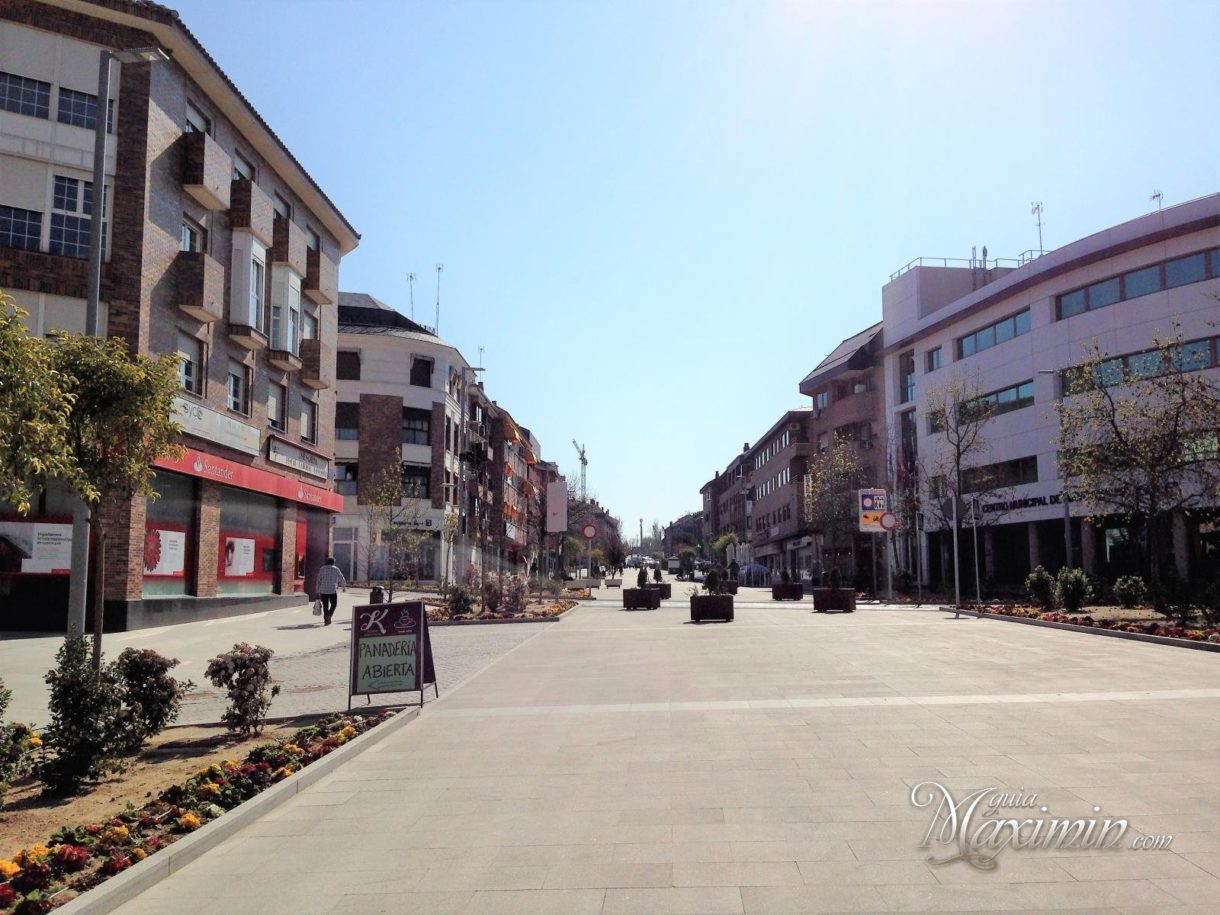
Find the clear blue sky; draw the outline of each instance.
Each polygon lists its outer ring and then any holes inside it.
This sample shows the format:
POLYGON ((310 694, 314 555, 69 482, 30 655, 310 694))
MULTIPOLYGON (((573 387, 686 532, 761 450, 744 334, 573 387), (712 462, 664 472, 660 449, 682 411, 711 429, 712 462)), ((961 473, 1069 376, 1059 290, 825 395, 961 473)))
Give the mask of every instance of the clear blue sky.
POLYGON ((538 435, 546 457, 575 472, 574 438, 588 445, 590 488, 631 530, 699 508, 699 487, 787 409, 806 404, 796 384, 839 340, 880 319, 880 289, 894 270, 919 255, 969 257, 973 244, 1008 257, 1038 245, 1030 202, 1042 199, 1048 250, 1149 210, 1152 190, 1164 191, 1166 205, 1220 190, 1219 17, 1212 2, 623 2, 401 2, 397 0, 168 0, 364 236, 361 246, 341 264, 341 288, 371 293, 407 311, 407 271, 416 272, 417 316, 431 323, 436 262, 443 262, 441 332, 473 361, 484 344, 488 392, 538 435))

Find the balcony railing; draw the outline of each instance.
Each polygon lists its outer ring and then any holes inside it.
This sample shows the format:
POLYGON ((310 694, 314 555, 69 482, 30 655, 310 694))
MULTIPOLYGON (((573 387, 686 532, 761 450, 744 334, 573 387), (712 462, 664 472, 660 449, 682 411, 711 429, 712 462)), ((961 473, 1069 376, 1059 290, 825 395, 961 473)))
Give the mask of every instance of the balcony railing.
POLYGON ((210 323, 224 317, 224 270, 222 265, 205 253, 183 251, 178 253, 176 260, 178 291, 178 308, 200 322, 210 323))
POLYGON ((227 210, 230 206, 232 163, 231 157, 223 150, 209 134, 192 130, 181 137, 183 156, 183 189, 203 206, 212 211, 227 210))

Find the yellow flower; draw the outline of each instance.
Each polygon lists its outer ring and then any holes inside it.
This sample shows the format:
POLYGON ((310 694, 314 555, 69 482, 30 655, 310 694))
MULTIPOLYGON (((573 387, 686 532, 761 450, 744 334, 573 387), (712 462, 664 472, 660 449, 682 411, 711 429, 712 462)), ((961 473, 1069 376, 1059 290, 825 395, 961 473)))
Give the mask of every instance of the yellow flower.
POLYGON ((355 728, 349 725, 340 731, 340 735, 348 739, 355 737, 358 733, 355 728))
POLYGON ((282 748, 286 752, 296 755, 299 755, 303 752, 301 747, 292 743, 285 743, 282 748))
POLYGON ((14 857, 14 861, 22 867, 24 867, 49 854, 49 849, 46 845, 36 844, 25 850, 19 851, 14 857))
POLYGON ((277 778, 285 778, 293 774, 294 770, 292 766, 282 766, 272 774, 277 778))
POLYGON ((0 878, 7 879, 11 877, 20 871, 21 867, 12 861, 0 859, 0 878))
POLYGON ((199 817, 193 813, 188 812, 179 817, 176 822, 179 828, 185 831, 192 831, 196 829, 201 825, 201 821, 199 817))
POLYGON ((219 796, 221 790, 219 786, 213 783, 206 782, 199 785, 198 784, 197 791, 200 795, 213 796, 219 796))
POLYGON ((123 843, 128 839, 130 834, 128 827, 121 825, 109 829, 104 832, 102 836, 102 841, 113 843, 123 843))
POLYGON ((28 740, 29 746, 33 748, 39 748, 43 746, 43 742, 40 736, 34 734, 28 740))
POLYGON ((138 861, 146 858, 148 853, 142 848, 137 847, 132 850, 131 854, 134 859, 138 861))

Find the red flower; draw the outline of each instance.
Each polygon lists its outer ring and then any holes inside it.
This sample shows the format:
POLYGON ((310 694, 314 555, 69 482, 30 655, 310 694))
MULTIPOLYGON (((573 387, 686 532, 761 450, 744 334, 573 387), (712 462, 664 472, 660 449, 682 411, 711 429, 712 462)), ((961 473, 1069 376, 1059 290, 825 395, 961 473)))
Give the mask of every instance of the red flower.
POLYGON ((8 883, 0 884, 0 908, 6 907, 12 904, 16 898, 16 893, 12 886, 8 883))
POLYGON ((66 872, 73 872, 81 870, 88 864, 90 853, 86 847, 68 844, 58 846, 54 849, 53 856, 54 863, 66 872))
POLYGON ((123 855, 115 855, 106 859, 102 866, 102 872, 108 876, 112 876, 128 868, 132 865, 132 861, 130 857, 123 855))

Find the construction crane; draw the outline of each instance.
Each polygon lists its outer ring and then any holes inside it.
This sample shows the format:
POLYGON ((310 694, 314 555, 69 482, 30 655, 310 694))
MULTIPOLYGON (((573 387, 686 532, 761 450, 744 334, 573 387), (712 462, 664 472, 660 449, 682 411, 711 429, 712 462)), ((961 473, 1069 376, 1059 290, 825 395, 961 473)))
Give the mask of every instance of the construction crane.
POLYGON ((580 492, 582 502, 587 502, 586 481, 586 474, 587 460, 585 447, 579 444, 573 438, 572 442, 578 453, 581 466, 580 475, 580 492))

